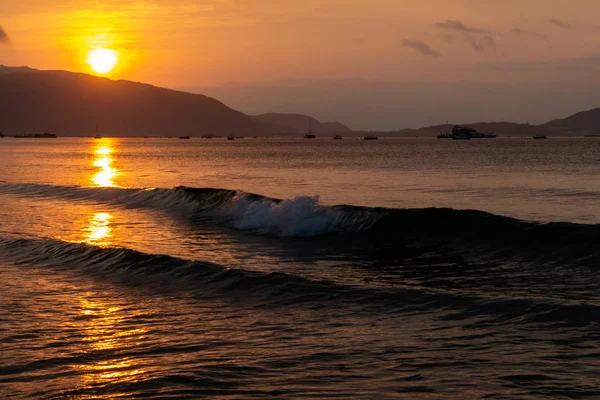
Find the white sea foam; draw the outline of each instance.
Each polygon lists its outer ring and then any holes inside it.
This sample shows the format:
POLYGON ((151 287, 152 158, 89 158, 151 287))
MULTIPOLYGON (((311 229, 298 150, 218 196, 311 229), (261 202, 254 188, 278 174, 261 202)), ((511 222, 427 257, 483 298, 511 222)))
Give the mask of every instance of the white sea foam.
POLYGON ((244 230, 254 230, 264 233, 282 236, 311 236, 330 233, 336 230, 339 216, 337 211, 320 206, 318 196, 305 196, 292 198, 277 202, 267 199, 258 201, 249 199, 247 194, 239 193, 233 200, 228 211, 232 215, 234 228, 244 230))

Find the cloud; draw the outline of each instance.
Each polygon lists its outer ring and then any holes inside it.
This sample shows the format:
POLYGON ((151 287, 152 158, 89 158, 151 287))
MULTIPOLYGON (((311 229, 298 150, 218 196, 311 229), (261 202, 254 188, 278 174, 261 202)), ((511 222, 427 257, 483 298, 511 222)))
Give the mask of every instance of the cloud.
POLYGON ((10 42, 9 36, 8 35, 4 29, 0 26, 0 44, 9 44, 10 42))
POLYGON ((430 46, 423 42, 418 40, 410 40, 404 39, 401 44, 405 47, 413 49, 426 56, 439 57, 440 53, 432 49, 430 46))
POLYGON ((513 33, 521 36, 533 38, 545 41, 546 43, 550 44, 550 41, 547 35, 522 29, 518 28, 514 28, 511 32, 513 33))
POLYGON ((549 18, 545 20, 545 21, 558 27, 564 29, 568 29, 572 26, 567 22, 559 19, 553 18, 549 18))
POLYGON ((436 23, 435 26, 440 29, 454 31, 460 33, 466 42, 469 43, 472 49, 477 52, 484 52, 488 49, 495 52, 497 48, 494 40, 491 35, 492 35, 491 31, 481 28, 477 28, 466 25, 461 20, 448 20, 436 23))
POLYGON ((446 29, 453 30, 467 34, 491 34, 491 32, 485 29, 476 28, 465 25, 464 23, 458 20, 446 20, 448 21, 440 22, 436 23, 435 26, 441 29, 446 29))

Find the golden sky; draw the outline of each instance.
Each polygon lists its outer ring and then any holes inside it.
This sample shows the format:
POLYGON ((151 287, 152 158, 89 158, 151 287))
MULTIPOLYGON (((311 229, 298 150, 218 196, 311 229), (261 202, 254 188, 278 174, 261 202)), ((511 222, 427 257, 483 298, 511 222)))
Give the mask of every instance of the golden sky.
MULTIPOLYGON (((596 78, 600 65, 600 0, 590 0, 290 0, 21 0, 1 2, 0 7, 0 25, 11 41, 0 45, 0 63, 8 65, 26 65, 37 68, 91 72, 86 60, 89 49, 104 47, 117 50, 120 64, 107 76, 147 82, 174 88, 219 88, 269 86, 364 80, 371 82, 478 83, 499 83, 537 82, 541 84, 567 80, 581 81, 596 78)), ((242 103, 232 105, 244 108, 242 103)))

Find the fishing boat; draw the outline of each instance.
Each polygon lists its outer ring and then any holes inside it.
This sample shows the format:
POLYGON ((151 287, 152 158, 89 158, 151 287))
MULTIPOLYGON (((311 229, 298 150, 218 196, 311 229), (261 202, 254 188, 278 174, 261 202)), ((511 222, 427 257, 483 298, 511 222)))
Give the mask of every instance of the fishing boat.
POLYGON ((190 139, 190 136, 180 136, 179 139, 190 139))
POLYGON ((546 136, 542 134, 537 134, 533 136, 533 139, 547 139, 547 136, 546 136))
POLYGON ((230 135, 231 136, 227 136, 227 140, 233 140, 236 138, 234 136, 230 135))
POLYGON ((339 140, 343 139, 342 136, 338 135, 337 135, 332 138, 335 140, 339 140))
POLYGON ((378 140, 378 137, 374 135, 368 135, 364 137, 364 140, 378 140))

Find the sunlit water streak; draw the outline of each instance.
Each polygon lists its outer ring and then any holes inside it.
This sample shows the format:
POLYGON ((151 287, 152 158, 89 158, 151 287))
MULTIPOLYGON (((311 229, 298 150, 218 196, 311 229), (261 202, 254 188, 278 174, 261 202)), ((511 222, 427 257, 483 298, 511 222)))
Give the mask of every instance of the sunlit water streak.
POLYGON ((114 182, 115 178, 119 175, 119 171, 113 167, 114 157, 113 159, 114 148, 111 147, 113 143, 111 139, 101 139, 101 142, 95 147, 94 152, 95 158, 93 162, 94 167, 100 169, 92 176, 91 181, 95 186, 106 187, 112 187, 117 186, 114 182))

